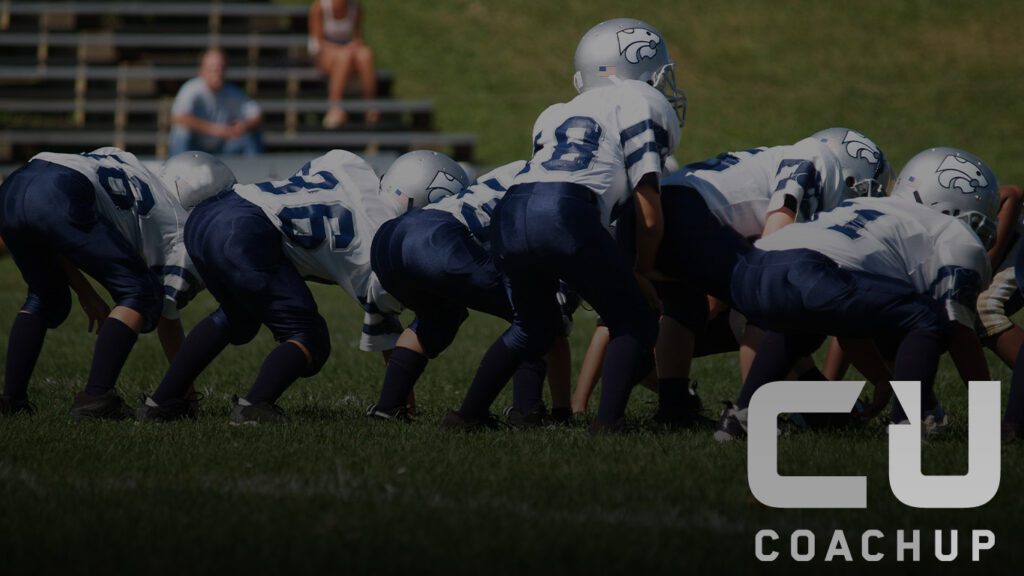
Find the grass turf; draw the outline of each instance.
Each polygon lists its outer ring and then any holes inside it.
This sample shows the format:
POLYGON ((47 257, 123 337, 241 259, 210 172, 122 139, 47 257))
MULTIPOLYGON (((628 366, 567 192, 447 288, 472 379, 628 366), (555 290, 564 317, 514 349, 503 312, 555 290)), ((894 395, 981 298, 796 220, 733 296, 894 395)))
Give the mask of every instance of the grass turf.
MULTIPOLYGON (((461 435, 444 434, 435 427, 446 408, 456 406, 484 345, 502 330, 499 323, 474 315, 450 351, 430 365, 418 388, 424 413, 414 426, 390 426, 364 420, 362 409, 375 398, 383 371, 380 358, 354 350, 361 312, 337 289, 315 287, 316 296, 332 326, 336 353, 320 375, 297 384, 281 401, 294 420, 285 427, 235 428, 226 424, 230 394, 245 392, 261 359, 274 345, 265 331, 251 345, 226 350, 199 382, 207 410, 199 421, 164 425, 71 422, 65 413, 73 393, 84 384, 93 338, 85 336, 85 320, 77 312, 64 327, 50 334, 31 390, 39 415, 0 420, 0 532, 6 573, 73 571, 169 572, 182 566, 197 574, 244 569, 266 574, 288 571, 413 571, 492 572, 596 570, 669 572, 692 566, 727 569, 753 562, 753 533, 770 527, 784 534, 800 527, 818 530, 820 559, 833 528, 846 528, 855 551, 860 529, 882 528, 891 539, 879 547, 892 558, 896 528, 960 529, 965 556, 968 528, 993 528, 1000 539, 990 563, 1016 557, 1014 519, 1024 510, 1013 489, 1024 473, 1024 453, 1016 446, 1004 450, 1003 490, 993 502, 978 511, 913 511, 897 503, 886 485, 886 438, 880 425, 857 433, 795 434, 781 441, 780 471, 787 474, 868 474, 869 511, 784 511, 767 509, 753 500, 746 485, 745 444, 715 446, 706 432, 658 433, 645 428, 653 394, 637 390, 630 411, 642 431, 621 437, 591 439, 582 428, 461 435)), ((927 473, 965 472, 966 398, 950 366, 944 366, 939 390, 956 423, 950 436, 925 447, 927 473)), ((120 390, 131 399, 154 388, 165 365, 154 335, 141 338, 121 378, 120 390)), ((706 400, 732 397, 737 379, 732 354, 699 360, 695 372, 706 400)), ((11 261, 0 262, 0 314, 8 319, 16 312, 22 289, 11 261)), ((593 316, 583 311, 572 340, 577 362, 593 324, 593 316)), ((214 306, 205 294, 184 315, 190 325, 214 306)), ((927 559, 931 532, 924 532, 927 559)))
MULTIPOLYGON (((1015 520, 1024 510, 1014 490, 1024 475, 1020 446, 1003 450, 1003 488, 993 502, 975 511, 916 511, 900 505, 887 489, 886 440, 880 426, 857 434, 799 434, 782 440, 780 467, 785 474, 868 474, 868 511, 778 511, 756 504, 746 485, 745 445, 715 446, 706 433, 638 434, 590 440, 581 429, 451 436, 434 428, 444 410, 457 404, 487 343, 500 333, 501 324, 474 315, 450 351, 429 367, 418 388, 424 416, 413 427, 372 426, 360 413, 375 397, 384 370, 379 357, 356 352, 360 312, 339 289, 313 288, 333 331, 334 355, 320 376, 298 383, 282 400, 295 422, 284 428, 236 429, 226 425, 229 396, 246 390, 272 343, 265 333, 252 345, 227 350, 198 385, 207 394, 206 415, 197 423, 151 426, 71 423, 64 414, 73 392, 83 387, 93 342, 79 313, 50 336, 31 388, 39 416, 0 420, 0 563, 3 573, 104 572, 443 572, 622 572, 739 571, 753 563, 753 533, 760 528, 817 530, 820 559, 832 529, 847 528, 855 554, 858 531, 881 527, 889 538, 878 548, 893 558, 895 529, 923 529, 924 557, 930 556, 930 529, 960 529, 962 563, 970 528, 995 529, 998 544, 982 567, 1022 559, 1015 520)), ((611 0, 399 2, 392 0, 367 5, 367 34, 382 66, 397 71, 399 96, 435 98, 442 129, 479 132, 481 162, 499 164, 527 154, 532 120, 548 103, 571 99, 571 53, 580 34, 595 21, 629 12, 659 25, 680 64, 679 80, 691 97, 691 111, 677 158, 685 163, 728 149, 794 141, 820 128, 841 123, 867 132, 899 163, 926 146, 951 144, 988 158, 1003 181, 1022 180, 1022 144, 1010 119, 1022 117, 1018 83, 1024 64, 1016 49, 1016 26, 1024 10, 1017 2, 755 2, 646 2, 628 10, 611 0)), ((965 470, 965 395, 949 364, 943 364, 939 392, 956 422, 952 435, 925 448, 926 472, 961 473, 965 470)), ((143 337, 123 373, 120 388, 131 399, 156 387, 165 365, 154 336, 143 337)), ((700 360, 694 370, 707 403, 734 396, 738 379, 732 355, 700 360)), ((0 262, 0 319, 11 321, 25 290, 10 260, 0 262)), ((578 363, 594 320, 582 313, 572 342, 578 363)), ((650 412, 651 393, 636 392, 629 412, 639 420, 650 412)), ((184 314, 189 326, 214 305, 204 294, 184 314)), ((1009 373, 993 359, 996 377, 1007 383, 1009 373)), ((6 324, 0 327, 0 351, 6 347, 6 324)), ((791 572, 792 562, 769 566, 791 572)))

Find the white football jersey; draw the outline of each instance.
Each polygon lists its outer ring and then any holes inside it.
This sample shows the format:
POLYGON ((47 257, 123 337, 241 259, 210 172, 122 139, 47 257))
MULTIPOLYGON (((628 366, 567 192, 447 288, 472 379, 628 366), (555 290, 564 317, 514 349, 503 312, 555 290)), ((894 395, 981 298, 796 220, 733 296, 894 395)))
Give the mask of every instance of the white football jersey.
POLYGON ((293 176, 286 180, 234 186, 234 191, 248 201, 260 207, 270 220, 281 232, 285 254, 304 278, 339 285, 362 305, 366 313, 360 347, 367 352, 392 349, 402 329, 392 309, 384 313, 374 300, 382 296, 371 269, 371 246, 374 235, 381 224, 399 215, 397 205, 379 195, 379 181, 373 170, 364 160, 349 152, 334 150, 309 162, 293 176))
POLYGON ((474 238, 485 248, 489 247, 489 232, 491 217, 498 202, 512 184, 515 177, 526 165, 526 161, 516 161, 499 167, 480 177, 472 184, 456 195, 448 196, 423 208, 429 210, 440 210, 449 213, 470 230, 474 238))
POLYGON ((859 198, 845 202, 834 210, 823 213, 813 222, 790 225, 757 242, 754 246, 767 250, 807 248, 828 256, 844 269, 867 272, 910 283, 919 293, 931 296, 943 304, 949 318, 973 329, 976 321, 975 310, 978 294, 990 282, 991 270, 985 249, 976 235, 964 222, 919 204, 898 198, 859 198))
POLYGON ((515 180, 515 184, 542 182, 570 182, 588 187, 597 195, 603 224, 608 227, 617 208, 627 200, 643 176, 652 173, 660 177, 666 157, 672 154, 679 142, 678 120, 674 110, 662 93, 642 81, 614 79, 613 84, 594 88, 582 93, 569 102, 552 105, 538 117, 533 130, 533 157, 515 180))
POLYGON ((813 220, 819 213, 833 208, 849 197, 849 190, 843 179, 839 159, 821 142, 811 137, 792 145, 754 148, 749 150, 725 153, 704 161, 686 165, 663 182, 663 186, 675 185, 692 187, 699 192, 716 218, 745 237, 761 237, 769 213, 787 206, 793 208, 798 222, 813 220))
POLYGON ((179 312, 203 287, 184 246, 183 229, 187 214, 174 195, 167 191, 156 176, 145 167, 133 154, 114 147, 103 147, 88 153, 76 154, 41 153, 31 158, 64 166, 80 172, 91 181, 96 191, 96 208, 99 214, 114 224, 118 231, 139 254, 154 273, 161 278, 164 288, 163 317, 177 320, 179 312))

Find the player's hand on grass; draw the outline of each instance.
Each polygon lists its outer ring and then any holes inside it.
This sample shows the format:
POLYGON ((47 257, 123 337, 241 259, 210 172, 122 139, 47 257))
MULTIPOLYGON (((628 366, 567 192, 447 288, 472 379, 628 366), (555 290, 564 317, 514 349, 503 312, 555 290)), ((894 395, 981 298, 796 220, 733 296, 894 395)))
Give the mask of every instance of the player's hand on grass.
POLYGON ((98 333, 100 326, 110 313, 110 308, 102 298, 94 290, 90 293, 79 294, 79 302, 89 321, 88 331, 98 333))

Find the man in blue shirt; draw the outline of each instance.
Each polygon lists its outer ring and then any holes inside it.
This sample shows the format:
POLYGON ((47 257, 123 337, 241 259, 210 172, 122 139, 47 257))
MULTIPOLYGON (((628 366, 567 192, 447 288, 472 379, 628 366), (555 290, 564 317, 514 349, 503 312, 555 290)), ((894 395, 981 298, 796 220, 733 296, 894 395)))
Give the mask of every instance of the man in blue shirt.
POLYGON ((198 77, 189 80, 180 88, 172 106, 169 154, 173 155, 189 150, 196 150, 216 154, 235 154, 254 155, 262 152, 263 146, 259 129, 262 119, 261 109, 241 88, 224 80, 225 56, 218 50, 209 50, 202 56, 198 77))

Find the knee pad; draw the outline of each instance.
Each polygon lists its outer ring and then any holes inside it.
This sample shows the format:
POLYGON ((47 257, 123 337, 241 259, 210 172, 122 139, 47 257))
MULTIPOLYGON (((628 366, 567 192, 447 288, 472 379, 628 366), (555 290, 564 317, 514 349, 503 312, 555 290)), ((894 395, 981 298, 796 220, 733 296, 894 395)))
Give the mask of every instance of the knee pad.
POLYGON ((303 376, 310 377, 320 372, 330 355, 331 349, 330 335, 326 322, 321 316, 317 315, 305 332, 295 339, 303 343, 307 348, 311 356, 310 366, 307 371, 303 376))
POLYGON ((64 290, 53 291, 45 296, 30 292, 22 308, 23 311, 36 315, 43 319, 48 329, 57 328, 66 320, 70 313, 72 303, 69 291, 65 288, 64 290))
POLYGON ((464 307, 457 314, 443 317, 425 317, 418 316, 410 326, 417 336, 424 350, 425 355, 430 359, 434 359, 450 346, 454 340, 462 323, 470 316, 464 307))
POLYGON ((645 306, 641 309, 637 309, 633 314, 618 319, 614 322, 609 318, 605 318, 610 334, 613 338, 620 335, 630 335, 637 339, 643 346, 653 349, 656 343, 659 331, 659 315, 653 310, 645 306))
POLYGON ((526 359, 542 358, 549 350, 553 341, 563 328, 559 316, 551 319, 552 321, 542 325, 538 325, 527 328, 516 321, 501 337, 509 349, 522 353, 526 359))
POLYGON ((253 318, 245 318, 241 319, 229 317, 222 307, 211 314, 210 319, 226 328, 228 332, 230 345, 243 345, 253 340, 258 333, 261 323, 257 320, 253 318))

